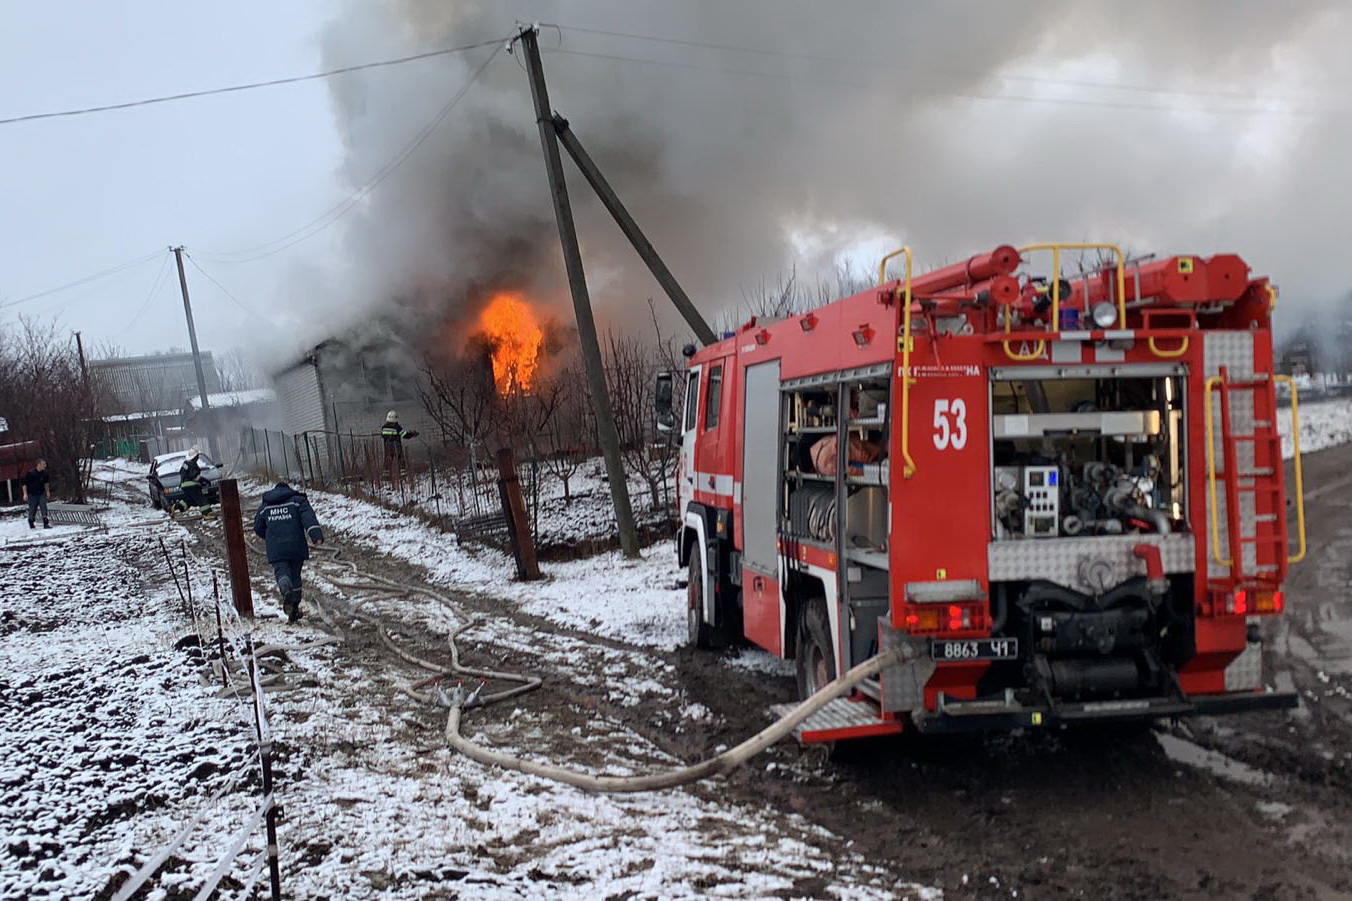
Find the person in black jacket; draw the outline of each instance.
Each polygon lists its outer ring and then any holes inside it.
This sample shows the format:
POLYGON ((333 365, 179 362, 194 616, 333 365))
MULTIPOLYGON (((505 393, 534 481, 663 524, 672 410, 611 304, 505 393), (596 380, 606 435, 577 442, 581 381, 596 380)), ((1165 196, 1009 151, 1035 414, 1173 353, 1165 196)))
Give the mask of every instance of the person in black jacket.
POLYGON ((266 541, 267 560, 274 566, 274 573, 288 619, 293 623, 300 619, 301 577, 303 563, 309 556, 309 541, 318 547, 324 543, 324 536, 313 510, 305 494, 297 491, 284 482, 280 482, 265 494, 254 520, 254 532, 266 541))
POLYGON ((195 447, 189 450, 186 458, 180 468, 180 487, 187 503, 198 508, 204 515, 210 512, 210 506, 203 492, 203 481, 199 457, 199 450, 195 447))
POLYGON ((393 472, 396 466, 402 468, 405 464, 403 445, 404 440, 417 437, 418 431, 403 429, 398 420, 397 413, 391 409, 387 414, 380 433, 384 446, 384 466, 393 472))
POLYGON ((50 479, 45 459, 38 459, 34 468, 21 477, 23 498, 27 503, 29 529, 35 528, 35 518, 39 508, 42 512, 43 528, 52 528, 48 518, 47 489, 50 479))

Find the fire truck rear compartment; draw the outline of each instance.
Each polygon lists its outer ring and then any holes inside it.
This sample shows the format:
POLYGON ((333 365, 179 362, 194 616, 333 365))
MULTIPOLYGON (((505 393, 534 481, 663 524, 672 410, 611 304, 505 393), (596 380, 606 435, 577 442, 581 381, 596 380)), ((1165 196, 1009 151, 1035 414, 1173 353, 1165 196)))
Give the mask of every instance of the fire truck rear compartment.
POLYGON ((1011 690, 1022 703, 1050 705, 1058 702, 1172 696, 1179 696, 1175 674, 1191 652, 1190 625, 1187 609, 1191 580, 1185 576, 1173 579, 1167 592, 1155 596, 1144 577, 1135 577, 1096 597, 1044 581, 999 585, 993 593, 997 608, 1009 601, 996 633, 1019 640, 1020 658, 994 663, 978 684, 979 696, 999 696, 1011 690))
POLYGON ((1145 532, 1166 533, 1183 524, 1185 513, 1185 483, 1183 436, 1183 388, 1181 376, 1171 366, 1162 373, 1138 377, 1117 371, 1085 374, 1055 373, 1045 379, 1014 378, 1018 372, 995 372, 991 385, 992 415, 992 525, 994 540, 1019 540, 1145 532))

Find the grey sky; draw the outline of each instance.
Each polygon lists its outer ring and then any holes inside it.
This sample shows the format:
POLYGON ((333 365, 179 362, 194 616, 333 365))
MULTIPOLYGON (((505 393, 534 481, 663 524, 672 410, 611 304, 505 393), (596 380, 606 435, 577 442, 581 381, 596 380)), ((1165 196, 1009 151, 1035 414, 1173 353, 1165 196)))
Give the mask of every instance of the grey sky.
MULTIPOLYGON (((508 33, 515 17, 775 51, 759 54, 565 31, 562 54, 546 54, 555 106, 566 112, 708 315, 794 266, 810 274, 845 254, 862 259, 895 240, 914 244, 925 262, 943 262, 1001 241, 1109 239, 1160 252, 1238 251, 1281 284, 1286 309, 1333 301, 1352 287, 1342 267, 1352 200, 1344 170, 1352 156, 1352 22, 1343 4, 1035 2, 1001 4, 620 2, 616 0, 523 0, 519 3, 355 1, 205 5, 76 3, 0 5, 0 118, 299 74, 508 33)), ((219 254, 263 244, 313 220, 368 180, 424 126, 489 51, 386 70, 86 117, 0 126, 0 304, 180 242, 206 270, 260 316, 245 311, 193 267, 187 268, 204 347, 258 349, 271 358, 401 298, 430 296, 438 314, 475 302, 460 282, 507 279, 500 256, 518 239, 539 253, 531 287, 552 303, 563 297, 524 74, 502 53, 429 141, 349 215, 309 240, 260 260, 231 264, 219 254)), ((140 352, 186 344, 173 271, 134 323, 161 266, 158 258, 87 286, 0 310, 0 329, 18 313, 60 316, 63 327, 140 352)), ((571 181, 602 316, 655 290, 573 176, 571 181)))

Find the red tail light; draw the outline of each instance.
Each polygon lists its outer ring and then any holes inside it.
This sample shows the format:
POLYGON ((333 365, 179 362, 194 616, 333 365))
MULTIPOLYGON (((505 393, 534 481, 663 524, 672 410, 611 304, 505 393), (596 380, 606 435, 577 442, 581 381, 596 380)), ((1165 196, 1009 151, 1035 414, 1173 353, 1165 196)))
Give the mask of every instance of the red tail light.
POLYGON ((1244 590, 1236 590, 1233 594, 1232 612, 1236 615, 1245 615, 1248 611, 1248 593, 1244 590))

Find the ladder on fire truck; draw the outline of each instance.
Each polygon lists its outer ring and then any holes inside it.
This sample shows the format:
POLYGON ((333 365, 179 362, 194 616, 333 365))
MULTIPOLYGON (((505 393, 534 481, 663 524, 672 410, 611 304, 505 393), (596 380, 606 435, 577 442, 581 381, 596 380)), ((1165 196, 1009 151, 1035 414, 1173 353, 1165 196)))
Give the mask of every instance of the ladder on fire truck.
MULTIPOLYGON (((1204 384, 1211 555, 1215 562, 1230 569, 1223 587, 1228 590, 1225 613, 1250 614, 1248 589, 1278 588, 1285 575, 1287 566, 1304 558, 1307 549, 1303 497, 1303 482, 1299 443, 1298 394, 1294 381, 1288 376, 1266 374, 1234 380, 1223 366, 1218 375, 1207 378, 1204 384), (1291 398, 1298 550, 1294 555, 1289 552, 1288 521, 1283 496, 1281 441, 1276 423, 1277 409, 1274 382, 1286 382, 1291 398), (1221 528, 1218 483, 1223 486, 1225 524, 1221 528), (1216 411, 1220 419, 1219 445, 1216 439, 1216 411), (1217 466, 1218 447, 1222 461, 1217 466)), ((1254 591, 1255 602, 1280 603, 1271 592, 1254 591)))

